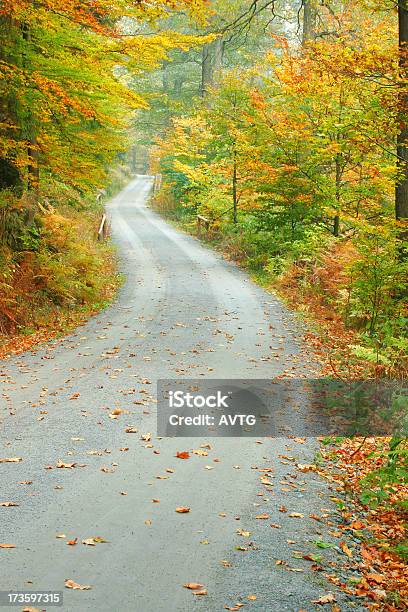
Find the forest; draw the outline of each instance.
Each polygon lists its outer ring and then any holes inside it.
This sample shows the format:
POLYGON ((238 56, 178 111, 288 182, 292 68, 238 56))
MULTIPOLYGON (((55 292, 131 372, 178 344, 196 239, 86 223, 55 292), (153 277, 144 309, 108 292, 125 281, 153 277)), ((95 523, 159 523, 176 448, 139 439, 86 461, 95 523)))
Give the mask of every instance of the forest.
POLYGON ((162 173, 164 184, 155 206, 192 228, 198 213, 210 221, 209 240, 253 272, 260 282, 277 287, 299 309, 312 312, 336 339, 350 363, 386 374, 406 370, 406 221, 404 120, 406 88, 404 28, 405 13, 398 15, 392 2, 305 2, 303 22, 296 3, 268 3, 264 8, 258 3, 235 13, 236 3, 223 3, 210 26, 221 31, 215 40, 203 46, 201 64, 196 54, 179 53, 162 71, 163 96, 156 96, 154 116, 150 109, 145 123, 162 132, 155 145, 151 159, 152 172, 162 173))
MULTIPOLYGON (((0 357, 7 357, 71 330, 114 300, 124 280, 113 243, 95 239, 104 207, 132 178, 148 174, 154 184, 148 207, 180 232, 192 235, 247 272, 255 283, 280 298, 309 327, 305 339, 321 365, 322 375, 339 379, 397 380, 405 386, 408 369, 408 0, 94 0, 2 0, 0 7, 0 357)), ((349 497, 347 504, 334 496, 344 520, 353 516, 352 534, 359 538, 362 515, 369 535, 364 544, 361 564, 362 580, 343 589, 370 600, 370 610, 404 610, 408 600, 406 539, 408 456, 406 436, 323 440, 313 468, 349 497)))

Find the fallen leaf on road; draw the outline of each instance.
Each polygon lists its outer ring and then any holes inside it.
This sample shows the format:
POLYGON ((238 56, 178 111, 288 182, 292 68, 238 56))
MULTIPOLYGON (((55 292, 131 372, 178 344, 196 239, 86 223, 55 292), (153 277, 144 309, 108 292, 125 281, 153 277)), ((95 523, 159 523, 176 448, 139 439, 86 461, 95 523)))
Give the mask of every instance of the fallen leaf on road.
POLYGON ((183 459, 188 459, 190 456, 189 452, 185 451, 179 452, 181 451, 178 451, 175 456, 178 458, 183 459))
POLYGON ((366 528, 366 526, 362 521, 356 520, 351 523, 350 528, 354 530, 360 530, 366 528))
POLYGON ((315 466, 311 464, 296 464, 297 469, 302 472, 304 473, 315 470, 315 466))
POLYGON ((118 408, 111 411, 110 415, 109 413, 109 418, 113 419, 117 419, 121 414, 129 414, 129 411, 121 409, 118 408))
POLYGON ((27 607, 22 609, 22 612, 42 612, 39 609, 30 607, 27 607))
POLYGON ((255 516, 257 517, 254 518, 262 520, 266 520, 270 518, 269 514, 265 513, 261 514, 255 516))
POLYGON ((18 484, 25 485, 30 485, 34 482, 32 481, 21 481, 19 482, 18 483, 18 484))
POLYGON ((193 583, 187 583, 183 584, 183 587, 192 590, 196 590, 201 589, 204 585, 197 583, 191 582, 193 583))
POLYGON ((82 541, 82 544, 90 546, 94 546, 98 543, 107 543, 107 540, 103 539, 105 538, 97 537, 90 537, 92 538, 88 538, 82 541))
POLYGON ((17 547, 13 544, 0 544, 0 548, 5 549, 9 549, 17 547))
POLYGON ((190 512, 190 507, 186 507, 182 506, 181 507, 177 507, 175 511, 178 513, 186 513, 190 512))
POLYGON ((75 546, 77 544, 78 540, 78 538, 75 538, 75 539, 67 541, 66 544, 71 546, 75 546))
POLYGON ((142 434, 141 436, 141 440, 146 441, 144 442, 149 442, 151 439, 151 433, 145 433, 147 434, 142 434))
POLYGON ((257 596, 255 595, 250 595, 246 598, 251 601, 255 601, 257 598, 257 596))
POLYGON ((64 534, 57 534, 56 537, 57 539, 61 539, 66 538, 66 535, 64 534))
POLYGON ((242 529, 237 529, 237 534, 244 537, 249 537, 251 535, 249 531, 246 531, 242 529))
POLYGON ((208 456, 208 452, 200 449, 195 449, 197 450, 193 450, 192 453, 201 456, 208 456))
POLYGON ((350 558, 354 555, 353 554, 352 552, 345 542, 340 542, 339 547, 340 545, 341 550, 350 558))
POLYGON ((376 582, 377 584, 381 584, 385 582, 386 582, 386 578, 384 575, 376 573, 367 573, 366 576, 368 580, 376 582))
POLYGON ((0 506, 3 507, 12 507, 19 506, 19 504, 14 502, 0 502, 0 506))
POLYGON ((294 512, 293 512, 288 515, 288 516, 292 518, 304 518, 304 516, 302 513, 294 512))
POLYGON ((125 429, 125 433, 138 433, 138 429, 135 427, 130 426, 125 429))
POLYGON ((152 502, 155 503, 160 503, 160 499, 152 499, 152 502))
POLYGON ((316 600, 313 600, 312 603, 321 604, 321 605, 329 603, 333 603, 336 602, 336 597, 334 593, 330 593, 323 595, 316 600))
POLYGON ((74 468, 77 464, 75 462, 73 463, 65 463, 60 460, 59 459, 56 465, 57 468, 65 468, 70 469, 74 468))
POLYGON ((16 457, 12 458, 0 458, 0 463, 8 463, 6 462, 14 463, 21 462, 22 460, 22 458, 20 457, 16 457))
POLYGON ((90 590, 92 587, 89 585, 81 585, 75 582, 71 579, 66 579, 65 582, 65 587, 69 589, 78 590, 90 590))
POLYGON ((199 596, 203 596, 208 594, 208 591, 205 589, 204 589, 197 591, 193 592, 193 595, 199 596))

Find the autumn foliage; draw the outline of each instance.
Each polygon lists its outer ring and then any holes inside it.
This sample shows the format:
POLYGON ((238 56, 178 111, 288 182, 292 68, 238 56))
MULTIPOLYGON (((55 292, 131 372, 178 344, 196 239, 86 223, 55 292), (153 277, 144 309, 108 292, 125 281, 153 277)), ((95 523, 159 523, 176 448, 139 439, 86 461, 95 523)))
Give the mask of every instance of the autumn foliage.
POLYGON ((173 197, 174 211, 185 220, 193 219, 197 211, 211 221, 211 236, 224 251, 250 268, 267 283, 283 288, 304 311, 314 302, 323 306, 322 316, 341 321, 341 328, 356 331, 354 341, 348 343, 347 352, 383 373, 401 373, 406 367, 407 343, 404 331, 407 312, 405 281, 407 270, 400 221, 395 220, 395 186, 399 178, 395 143, 400 127, 399 108, 401 87, 396 13, 380 14, 361 5, 352 11, 321 11, 324 32, 332 32, 301 47, 291 44, 282 36, 274 36, 264 58, 245 69, 237 67, 225 71, 219 86, 214 88, 210 103, 205 103, 194 113, 173 118, 173 125, 158 143, 152 157, 152 167, 163 174, 167 186, 160 196, 168 208, 173 197))
POLYGON ((138 90, 137 79, 146 72, 158 66, 172 49, 186 49, 199 42, 199 37, 167 31, 163 25, 167 17, 178 10, 187 11, 192 19, 200 23, 204 19, 205 3, 195 0, 156 0, 150 3, 132 2, 128 4, 98 0, 87 2, 48 0, 41 2, 5 0, 0 9, 0 333, 35 330, 47 320, 47 311, 54 311, 48 323, 54 326, 59 308, 89 305, 91 310, 106 297, 99 271, 110 268, 110 253, 92 243, 101 208, 94 203, 99 190, 114 182, 119 186, 118 176, 127 165, 126 152, 129 146, 129 129, 136 112, 149 103, 138 90))

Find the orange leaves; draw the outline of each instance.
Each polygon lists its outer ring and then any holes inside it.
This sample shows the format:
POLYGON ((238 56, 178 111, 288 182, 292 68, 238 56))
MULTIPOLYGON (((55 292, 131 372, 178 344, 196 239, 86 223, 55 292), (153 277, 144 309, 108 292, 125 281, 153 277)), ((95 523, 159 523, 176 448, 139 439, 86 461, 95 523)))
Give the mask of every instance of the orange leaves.
POLYGON ((353 554, 352 552, 345 542, 343 541, 344 542, 340 542, 339 545, 342 551, 350 558, 354 555, 353 554))
POLYGON ((185 451, 178 451, 175 456, 180 459, 189 459, 190 455, 189 452, 185 451))
POLYGON ((192 591, 193 591, 193 595, 200 596, 204 596, 208 594, 208 591, 204 588, 202 587, 205 586, 199 583, 192 582, 190 583, 184 583, 183 587, 192 591))

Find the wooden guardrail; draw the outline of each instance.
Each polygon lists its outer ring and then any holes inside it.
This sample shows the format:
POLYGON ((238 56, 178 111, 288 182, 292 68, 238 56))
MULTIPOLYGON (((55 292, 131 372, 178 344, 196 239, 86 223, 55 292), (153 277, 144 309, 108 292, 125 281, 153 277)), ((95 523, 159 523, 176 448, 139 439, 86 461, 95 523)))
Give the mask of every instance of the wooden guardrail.
POLYGON ((207 239, 210 225, 210 220, 205 217, 201 215, 197 215, 197 234, 200 239, 202 236, 202 230, 203 226, 205 229, 205 233, 207 239))

